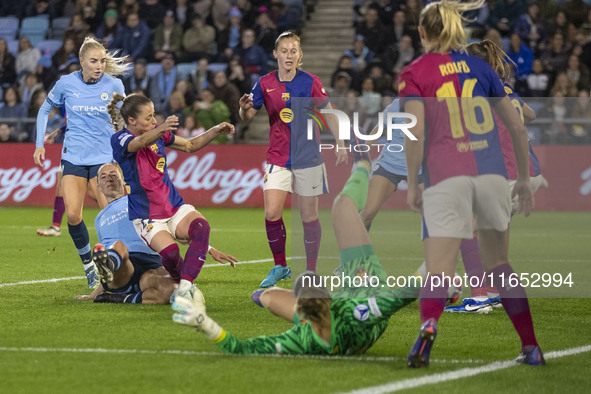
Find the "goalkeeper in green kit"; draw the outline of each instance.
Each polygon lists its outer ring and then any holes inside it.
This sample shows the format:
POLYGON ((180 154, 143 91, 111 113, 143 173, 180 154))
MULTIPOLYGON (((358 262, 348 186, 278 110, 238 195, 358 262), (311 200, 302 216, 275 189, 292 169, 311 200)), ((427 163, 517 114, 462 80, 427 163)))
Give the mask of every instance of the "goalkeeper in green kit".
POLYGON ((223 352, 242 354, 300 354, 323 355, 350 355, 361 354, 368 350, 386 330, 390 317, 401 308, 415 300, 419 293, 420 279, 416 280, 415 286, 392 289, 385 284, 387 276, 374 250, 368 233, 358 213, 363 208, 367 195, 370 164, 368 155, 355 152, 356 158, 356 167, 340 194, 335 199, 332 211, 332 221, 340 253, 341 269, 345 277, 365 276, 379 278, 379 284, 373 283, 371 287, 344 286, 332 296, 321 283, 322 278, 308 271, 298 277, 292 290, 276 288, 261 290, 260 299, 253 293, 253 299, 276 315, 295 323, 294 327, 280 335, 259 337, 242 340, 227 332, 208 316, 201 301, 178 298, 172 306, 176 313, 172 316, 174 322, 195 327, 213 341, 223 352))

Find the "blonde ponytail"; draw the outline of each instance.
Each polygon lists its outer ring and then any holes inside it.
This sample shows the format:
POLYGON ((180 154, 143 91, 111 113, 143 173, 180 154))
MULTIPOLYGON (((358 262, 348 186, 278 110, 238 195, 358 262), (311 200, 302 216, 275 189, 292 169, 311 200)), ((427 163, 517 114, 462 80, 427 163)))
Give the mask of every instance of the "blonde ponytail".
POLYGON ((130 64, 125 62, 128 57, 129 56, 117 57, 119 50, 112 52, 107 51, 105 47, 98 41, 91 37, 86 37, 80 49, 79 54, 80 57, 83 58, 89 49, 97 49, 104 50, 106 55, 106 63, 104 73, 111 76, 116 77, 120 76, 126 73, 130 66, 130 64))
POLYGON ((113 126, 115 131, 119 131, 123 128, 123 124, 120 120, 120 116, 119 112, 117 108, 118 103, 124 100, 124 98, 121 94, 114 92, 113 97, 108 106, 108 112, 111 118, 111 123, 113 126))
POLYGON ((446 52, 450 50, 458 50, 466 45, 466 37, 462 25, 462 21, 468 21, 468 19, 462 16, 459 12, 474 10, 480 8, 484 5, 485 0, 478 0, 474 2, 461 2, 458 0, 443 0, 431 3, 424 8, 420 14, 419 25, 424 28, 428 40, 436 40, 438 43, 438 48, 439 52, 446 52))
POLYGON ((509 80, 511 73, 511 66, 515 66, 514 62, 508 58, 507 54, 500 48, 490 40, 487 39, 480 42, 470 44, 465 47, 465 51, 469 54, 477 57, 487 62, 495 71, 498 74, 502 81, 506 82, 509 80))

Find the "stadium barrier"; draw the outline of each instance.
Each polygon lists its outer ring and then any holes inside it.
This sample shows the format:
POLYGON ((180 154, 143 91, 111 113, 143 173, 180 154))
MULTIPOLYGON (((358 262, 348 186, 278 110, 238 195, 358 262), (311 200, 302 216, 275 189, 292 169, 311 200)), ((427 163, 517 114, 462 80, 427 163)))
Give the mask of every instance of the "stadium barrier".
MULTIPOLYGON (((168 170, 175 185, 185 200, 197 207, 262 207, 265 155, 267 147, 263 145, 212 145, 195 154, 189 154, 173 151, 168 151, 168 170)), ((536 210, 557 210, 574 211, 591 210, 591 146, 537 146, 533 149, 540 160, 543 174, 551 186, 536 193, 536 210)), ((46 168, 40 169, 33 164, 34 144, 0 144, 0 206, 52 206, 60 155, 61 144, 46 145, 46 168)), ((350 172, 350 165, 335 167, 335 152, 324 152, 331 194, 322 197, 320 203, 321 209, 330 209, 336 191, 340 191, 350 172)), ((386 202, 384 209, 406 209, 406 193, 401 189, 386 202)))

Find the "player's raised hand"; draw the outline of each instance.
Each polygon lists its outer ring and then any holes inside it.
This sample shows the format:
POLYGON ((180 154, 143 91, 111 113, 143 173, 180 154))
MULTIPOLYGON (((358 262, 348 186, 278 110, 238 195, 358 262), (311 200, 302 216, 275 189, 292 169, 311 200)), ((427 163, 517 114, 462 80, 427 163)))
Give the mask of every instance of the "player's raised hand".
POLYGON ((234 134, 235 129, 233 125, 229 123, 225 122, 223 122, 217 125, 217 130, 219 134, 227 134, 229 135, 234 134))
POLYGON ((177 129, 179 124, 179 120, 177 116, 175 115, 170 115, 161 126, 165 131, 173 131, 177 129))
POLYGON ((518 199, 519 207, 517 213, 523 212, 526 218, 530 215, 534 208, 535 203, 534 198, 529 179, 525 180, 520 180, 518 179, 514 186, 511 195, 511 199, 518 195, 518 199))
POLYGON ((210 248, 209 253, 211 255, 213 259, 222 264, 224 264, 229 263, 234 269, 235 267, 235 263, 239 261, 233 256, 219 251, 211 246, 211 250, 210 248))
POLYGON ((409 185, 407 193, 407 203, 412 211, 419 213, 421 212, 423 203, 422 196, 422 191, 418 185, 413 186, 409 185))
POLYGON ((252 96, 249 94, 245 94, 240 98, 239 103, 240 108, 246 111, 253 107, 253 103, 252 96))
POLYGON ((34 156, 34 161, 37 166, 43 168, 44 166, 45 155, 45 151, 44 147, 38 147, 35 149, 34 156))

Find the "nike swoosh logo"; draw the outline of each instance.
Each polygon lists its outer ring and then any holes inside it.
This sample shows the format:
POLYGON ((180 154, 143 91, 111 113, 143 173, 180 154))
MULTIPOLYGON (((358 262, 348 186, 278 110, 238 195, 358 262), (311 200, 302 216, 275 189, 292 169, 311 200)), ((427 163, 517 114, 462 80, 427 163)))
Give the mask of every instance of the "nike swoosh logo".
POLYGON ((277 89, 275 88, 273 89, 266 89, 267 94, 268 93, 273 91, 277 89))
POLYGON ((315 185, 317 186, 314 186, 311 188, 315 189, 321 185, 315 185))

